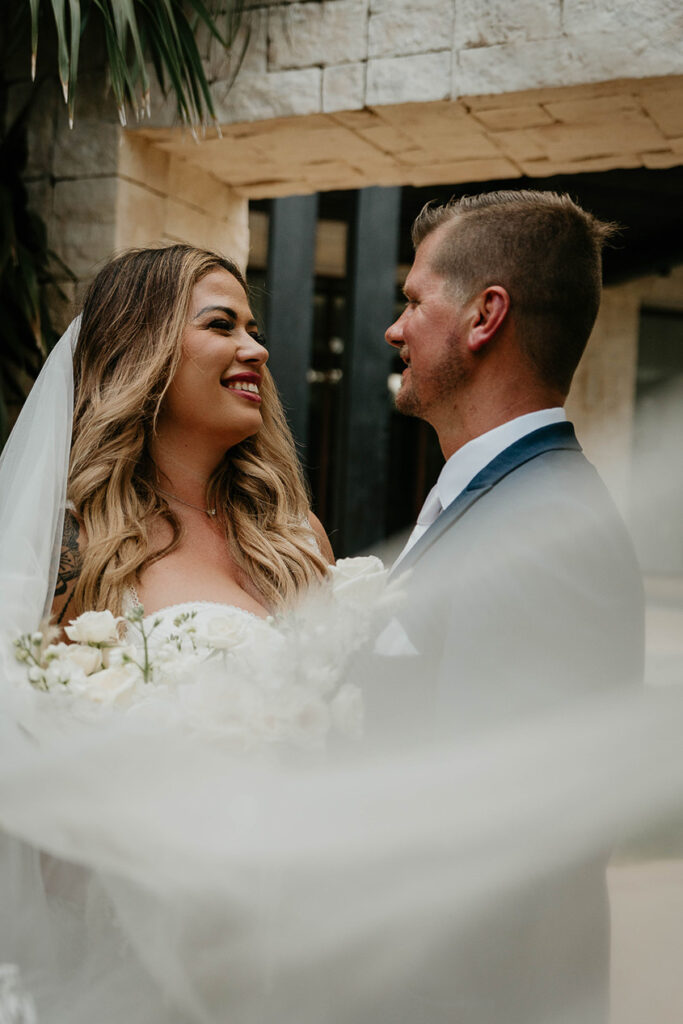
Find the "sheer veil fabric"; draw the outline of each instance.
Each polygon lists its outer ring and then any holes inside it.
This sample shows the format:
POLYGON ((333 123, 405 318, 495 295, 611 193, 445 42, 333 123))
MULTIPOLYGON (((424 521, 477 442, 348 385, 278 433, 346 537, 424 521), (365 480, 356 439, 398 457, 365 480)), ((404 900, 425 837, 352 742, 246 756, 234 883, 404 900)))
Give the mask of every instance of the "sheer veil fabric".
MULTIPOLYGON (((359 1024, 366 1021, 489 1024, 511 1019, 495 998, 500 973, 518 972, 528 986, 543 984, 523 955, 501 966, 493 956, 477 965, 479 980, 466 1000, 450 984, 450 966, 469 949, 470 938, 502 923, 508 894, 522 884, 584 860, 619 837, 643 829, 680 810, 683 770, 680 739, 683 707, 678 691, 583 700, 566 709, 463 739, 456 745, 386 743, 301 757, 286 751, 240 755, 161 723, 114 715, 95 724, 61 715, 58 703, 17 683, 23 670, 14 664, 7 637, 37 627, 52 594, 63 521, 72 415, 72 350, 78 327, 74 322, 54 350, 26 405, 0 463, 0 624, 5 635, 0 696, 0 1019, 29 1024, 225 1024, 359 1024)), ((591 1018, 576 984, 561 1015, 542 1024, 583 1024, 591 1018)), ((355 663, 356 674, 393 676, 392 659, 379 662, 355 663)), ((449 580, 434 579, 434 606, 444 599, 449 580)), ((567 930, 575 923, 567 907, 567 930)))
POLYGON ((78 319, 73 321, 49 356, 22 410, 0 459, 0 620, 4 627, 22 632, 31 631, 49 609, 56 579, 63 526, 73 413, 73 352, 78 335, 78 319))

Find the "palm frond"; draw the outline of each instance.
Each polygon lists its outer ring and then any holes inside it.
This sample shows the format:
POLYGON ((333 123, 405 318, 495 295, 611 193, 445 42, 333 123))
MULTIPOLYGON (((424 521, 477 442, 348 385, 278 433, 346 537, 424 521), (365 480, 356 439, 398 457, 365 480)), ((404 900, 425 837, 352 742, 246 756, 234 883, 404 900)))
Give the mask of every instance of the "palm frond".
MULTIPOLYGON (((35 73, 39 19, 49 3, 56 30, 58 73, 72 124, 81 34, 92 10, 96 12, 104 34, 111 87, 122 123, 126 123, 129 108, 137 119, 149 113, 150 87, 147 63, 151 62, 164 95, 169 87, 175 95, 180 118, 194 127, 216 119, 209 85, 195 38, 196 29, 201 22, 214 38, 227 48, 233 43, 242 18, 245 0, 237 0, 219 5, 224 8, 219 16, 206 0, 67 0, 40 0, 29 0, 31 20, 32 73, 35 73)), ((238 65, 245 54, 243 48, 238 65)))

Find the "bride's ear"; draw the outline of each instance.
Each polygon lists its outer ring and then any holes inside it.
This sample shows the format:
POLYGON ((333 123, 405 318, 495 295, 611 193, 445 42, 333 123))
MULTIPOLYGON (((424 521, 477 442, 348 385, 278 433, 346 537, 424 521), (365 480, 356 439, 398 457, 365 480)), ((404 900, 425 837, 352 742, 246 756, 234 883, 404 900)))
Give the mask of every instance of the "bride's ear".
POLYGON ((468 349, 474 353, 479 352, 492 341, 506 320, 510 309, 510 298, 506 289, 499 285, 491 285, 479 294, 474 300, 472 321, 468 337, 468 349))

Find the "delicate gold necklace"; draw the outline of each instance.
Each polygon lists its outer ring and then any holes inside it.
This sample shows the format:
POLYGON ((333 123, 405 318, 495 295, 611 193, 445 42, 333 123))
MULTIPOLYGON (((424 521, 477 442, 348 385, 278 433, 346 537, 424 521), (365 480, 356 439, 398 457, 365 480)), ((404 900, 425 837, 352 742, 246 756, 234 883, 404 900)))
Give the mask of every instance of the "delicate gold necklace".
POLYGON ((169 497, 186 506, 201 512, 212 518, 216 517, 217 508, 203 508, 187 501, 157 486, 156 490, 164 496, 169 497))

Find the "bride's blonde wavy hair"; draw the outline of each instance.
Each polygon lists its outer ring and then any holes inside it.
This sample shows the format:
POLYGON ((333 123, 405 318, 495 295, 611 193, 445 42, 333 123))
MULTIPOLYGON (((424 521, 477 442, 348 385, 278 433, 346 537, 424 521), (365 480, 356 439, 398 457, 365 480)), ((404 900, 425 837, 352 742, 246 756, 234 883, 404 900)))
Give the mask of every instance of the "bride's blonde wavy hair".
MULTIPOLYGON (((183 534, 179 520, 157 489, 156 469, 150 453, 150 444, 165 394, 181 360, 183 336, 195 284, 213 269, 226 269, 247 290, 241 271, 228 259, 184 244, 165 248, 132 250, 111 261, 97 275, 86 295, 74 358, 75 399, 68 497, 84 529, 86 542, 71 607, 74 612, 109 609, 120 615, 125 588, 134 585, 144 569, 176 548, 183 534), (151 525, 160 517, 172 526, 173 538, 163 549, 151 548, 151 525)), ((293 601, 301 590, 325 576, 326 564, 313 544, 306 517, 309 501, 292 438, 271 376, 265 367, 262 374, 262 425, 257 434, 228 450, 206 487, 208 506, 217 506, 231 555, 271 608, 278 609, 293 601)))

